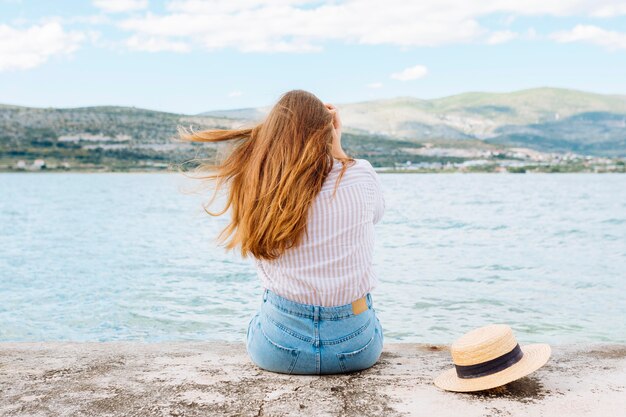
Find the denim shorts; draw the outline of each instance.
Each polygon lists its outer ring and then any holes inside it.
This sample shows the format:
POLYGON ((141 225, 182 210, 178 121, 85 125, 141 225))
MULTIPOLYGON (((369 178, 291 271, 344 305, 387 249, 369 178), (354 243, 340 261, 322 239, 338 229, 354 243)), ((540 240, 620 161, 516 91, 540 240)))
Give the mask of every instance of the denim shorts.
POLYGON ((383 349, 383 330, 372 304, 371 293, 366 293, 367 309, 356 316, 353 312, 351 304, 336 306, 321 306, 299 303, 285 298, 268 289, 264 289, 262 305, 249 321, 246 339, 246 349, 253 363, 263 369, 274 372, 289 374, 306 374, 313 375, 347 373, 372 367, 378 360, 383 349))

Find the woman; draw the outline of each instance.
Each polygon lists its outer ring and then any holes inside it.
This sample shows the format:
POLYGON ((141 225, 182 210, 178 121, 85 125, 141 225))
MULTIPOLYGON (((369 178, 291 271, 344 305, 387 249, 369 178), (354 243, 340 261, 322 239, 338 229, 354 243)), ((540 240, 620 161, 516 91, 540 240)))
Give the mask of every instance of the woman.
POLYGON ((319 100, 315 95, 300 89, 284 93, 263 122, 251 128, 194 132, 181 131, 181 139, 202 142, 237 141, 231 153, 220 165, 204 165, 204 169, 215 172, 202 178, 217 179, 216 195, 222 184, 229 183, 229 192, 224 210, 210 215, 221 215, 231 207, 231 221, 218 237, 222 241, 232 236, 225 248, 232 249, 239 245, 243 258, 253 255, 264 290, 260 307, 249 323, 246 338, 247 353, 256 365, 269 371, 291 374, 329 374, 349 372, 369 368, 378 361, 383 345, 383 329, 374 309, 370 292, 379 283, 371 265, 374 243, 374 226, 382 217, 385 206, 379 178, 368 160, 349 158, 341 148, 341 121, 336 108, 319 100))

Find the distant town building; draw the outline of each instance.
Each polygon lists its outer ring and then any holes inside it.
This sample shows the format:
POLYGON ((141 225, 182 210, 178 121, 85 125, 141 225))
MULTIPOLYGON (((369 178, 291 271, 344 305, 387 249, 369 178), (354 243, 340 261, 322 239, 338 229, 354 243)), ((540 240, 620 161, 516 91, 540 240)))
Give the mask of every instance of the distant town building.
POLYGON ((46 168, 46 164, 44 160, 42 159, 36 159, 33 163, 32 165, 33 169, 44 169, 46 168))

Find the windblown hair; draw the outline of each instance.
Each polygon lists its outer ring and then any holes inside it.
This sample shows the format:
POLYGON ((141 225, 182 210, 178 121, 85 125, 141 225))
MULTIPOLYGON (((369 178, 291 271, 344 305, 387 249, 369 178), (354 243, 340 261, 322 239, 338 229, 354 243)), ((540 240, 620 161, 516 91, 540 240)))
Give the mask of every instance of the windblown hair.
MULTIPOLYGON (((240 245, 242 258, 250 254, 259 259, 275 260, 288 249, 299 245, 307 233, 308 212, 332 167, 333 115, 315 95, 303 90, 293 90, 284 93, 263 121, 251 128, 227 130, 221 129, 194 132, 179 127, 180 140, 196 142, 218 142, 232 140, 235 145, 229 155, 217 165, 204 162, 197 167, 198 171, 212 171, 209 175, 200 178, 216 182, 216 189, 209 206, 223 185, 228 184, 228 196, 224 210, 214 213, 204 208, 207 213, 213 216, 222 215, 231 207, 231 221, 218 237, 219 244, 232 237, 225 247, 228 251, 240 245)), ((356 162, 352 157, 342 158, 334 157, 342 163, 342 168, 334 188, 333 197, 349 163, 356 162)))

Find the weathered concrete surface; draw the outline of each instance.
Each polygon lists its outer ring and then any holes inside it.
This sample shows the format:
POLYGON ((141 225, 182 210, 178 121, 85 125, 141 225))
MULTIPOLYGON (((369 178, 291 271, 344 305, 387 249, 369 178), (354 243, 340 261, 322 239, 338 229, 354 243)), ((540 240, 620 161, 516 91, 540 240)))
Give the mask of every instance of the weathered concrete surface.
POLYGON ((386 344, 380 361, 371 369, 351 374, 328 376, 290 376, 263 371, 251 363, 242 344, 221 342, 194 342, 149 344, 116 342, 112 343, 0 343, 0 416, 7 416, 275 416, 464 416, 590 416, 626 416, 626 346, 608 345, 553 347, 553 356, 545 366, 530 376, 500 388, 476 394, 463 394, 441 391, 432 384, 433 377, 450 366, 449 353, 445 347, 411 344, 386 344))

